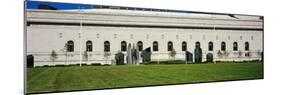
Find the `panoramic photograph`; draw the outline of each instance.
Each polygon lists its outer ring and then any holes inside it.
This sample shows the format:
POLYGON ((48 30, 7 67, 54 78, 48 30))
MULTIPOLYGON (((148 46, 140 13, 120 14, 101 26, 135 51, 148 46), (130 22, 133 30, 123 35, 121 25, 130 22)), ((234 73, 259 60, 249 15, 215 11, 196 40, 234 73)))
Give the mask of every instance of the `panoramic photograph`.
POLYGON ((264 79, 264 16, 251 14, 236 14, 226 13, 204 12, 184 10, 163 9, 105 5, 81 4, 75 3, 53 2, 29 0, 25 2, 25 28, 24 32, 25 44, 25 94, 49 93, 92 90, 113 89, 154 86, 218 82, 243 80, 264 79))

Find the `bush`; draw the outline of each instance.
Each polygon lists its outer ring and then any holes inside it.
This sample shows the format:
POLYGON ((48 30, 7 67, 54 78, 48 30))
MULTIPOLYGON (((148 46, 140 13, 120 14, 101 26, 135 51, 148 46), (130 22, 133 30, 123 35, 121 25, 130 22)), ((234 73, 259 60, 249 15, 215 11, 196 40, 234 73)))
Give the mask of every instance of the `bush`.
POLYGON ((185 64, 186 61, 184 60, 172 60, 168 61, 153 61, 145 63, 147 65, 152 64, 185 64), (158 62, 159 62, 160 63, 158 63, 158 62))
POLYGON ((196 47, 194 50, 194 59, 195 63, 201 63, 202 61, 202 49, 200 47, 196 47))
POLYGON ((207 59, 206 62, 213 62, 213 54, 212 53, 208 53, 206 56, 207 59))
POLYGON ((143 63, 146 63, 151 61, 151 52, 143 51, 141 55, 142 55, 143 61, 143 63))
POLYGON ((59 57, 56 56, 58 56, 56 52, 53 50, 52 49, 50 56, 50 58, 54 65, 55 60, 59 57))
POLYGON ((187 59, 184 59, 188 62, 186 63, 192 63, 193 61, 193 54, 190 52, 186 51, 185 54, 185 58, 187 59))
POLYGON ((125 64, 124 61, 124 55, 120 50, 119 52, 115 54, 115 58, 117 66, 118 65, 124 65, 125 64))
POLYGON ((92 63, 89 65, 94 66, 101 66, 101 63, 92 63))

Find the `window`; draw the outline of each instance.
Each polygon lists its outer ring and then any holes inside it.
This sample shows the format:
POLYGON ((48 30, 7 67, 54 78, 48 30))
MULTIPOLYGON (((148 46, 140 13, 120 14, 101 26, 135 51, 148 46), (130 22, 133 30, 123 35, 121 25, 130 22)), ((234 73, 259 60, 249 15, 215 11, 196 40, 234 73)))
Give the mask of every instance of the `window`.
POLYGON ((90 40, 86 42, 86 51, 88 52, 92 52, 92 46, 93 48, 92 44, 92 40, 91 42, 90 40))
POLYGON ((240 40, 244 39, 242 38, 244 37, 240 36, 240 40))
POLYGON ((189 35, 189 38, 192 39, 192 35, 189 35))
POLYGON ((126 41, 122 41, 121 44, 121 51, 127 51, 127 45, 126 41))
POLYGON ((109 52, 110 50, 110 42, 109 41, 105 41, 104 44, 104 50, 105 52, 109 52))
POLYGON ((221 44, 221 50, 224 51, 226 50, 226 44, 227 43, 223 42, 221 44))
POLYGON ((67 52, 73 52, 74 50, 74 42, 71 40, 67 42, 66 46, 67 48, 67 52))
POLYGON ((169 40, 167 47, 168 45, 168 51, 172 51, 173 49, 173 43, 170 41, 169 40))
POLYGON ((196 49, 197 48, 200 48, 200 42, 197 41, 195 44, 196 49))
POLYGON ((255 37, 251 36, 251 40, 255 39, 253 38, 255 37))
POLYGON ((164 34, 163 35, 162 33, 161 38, 164 39, 164 34))
POLYGON ((153 51, 158 51, 158 43, 159 42, 155 41, 153 43, 153 51))
POLYGON ((149 39, 149 35, 147 33, 146 35, 146 39, 149 39))
POLYGON ((143 45, 142 41, 138 41, 137 45, 140 52, 141 51, 143 50, 143 45))
POLYGON ((213 42, 210 41, 208 44, 208 49, 209 51, 213 51, 213 42))
POLYGON ((182 51, 187 51, 187 45, 185 41, 183 41, 182 44, 182 51))
POLYGON ((237 51, 238 50, 238 46, 237 42, 234 42, 233 45, 233 51, 237 51))
POLYGON ((232 37, 228 36, 228 40, 232 39, 230 38, 232 37))
POLYGON ((176 39, 179 39, 179 37, 180 36, 176 35, 176 39))
POLYGON ((245 42, 245 51, 249 51, 249 42, 245 42))

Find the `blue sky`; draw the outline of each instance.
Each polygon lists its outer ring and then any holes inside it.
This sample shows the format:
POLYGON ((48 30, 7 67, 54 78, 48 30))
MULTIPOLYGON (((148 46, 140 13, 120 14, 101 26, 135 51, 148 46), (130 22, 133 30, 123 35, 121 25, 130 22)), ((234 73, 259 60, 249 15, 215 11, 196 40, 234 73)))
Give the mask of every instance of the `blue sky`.
POLYGON ((81 4, 77 4, 63 3, 49 2, 35 1, 27 1, 27 9, 38 9, 38 5, 43 4, 44 4, 57 8, 59 10, 63 10, 78 9, 79 7, 80 5, 81 7, 81 9, 91 9, 92 7, 91 5, 81 4))

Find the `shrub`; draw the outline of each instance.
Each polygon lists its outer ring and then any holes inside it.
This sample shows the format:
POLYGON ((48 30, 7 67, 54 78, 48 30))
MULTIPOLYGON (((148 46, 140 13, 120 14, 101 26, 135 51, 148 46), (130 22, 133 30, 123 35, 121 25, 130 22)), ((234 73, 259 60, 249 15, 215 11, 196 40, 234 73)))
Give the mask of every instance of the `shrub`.
POLYGON ((115 58, 117 66, 118 65, 124 65, 124 55, 120 50, 119 52, 115 54, 115 58))
POLYGON ((101 66, 101 63, 91 63, 92 66, 101 66))
POLYGON ((143 51, 141 54, 143 63, 146 63, 151 61, 151 52, 147 51, 143 51))
POLYGON ((185 64, 186 61, 184 60, 171 60, 167 61, 152 61, 145 63, 146 65, 151 64, 185 64), (160 63, 157 63, 158 62, 160 63))
POLYGON ((57 58, 57 54, 53 49, 50 56, 50 58, 53 63, 54 65, 54 63, 57 58))
POLYGON ((192 63, 193 61, 193 54, 190 52, 186 51, 185 53, 187 54, 185 55, 187 63, 192 63))
POLYGON ((213 54, 212 53, 208 53, 206 56, 207 59, 206 62, 213 62, 213 54))

